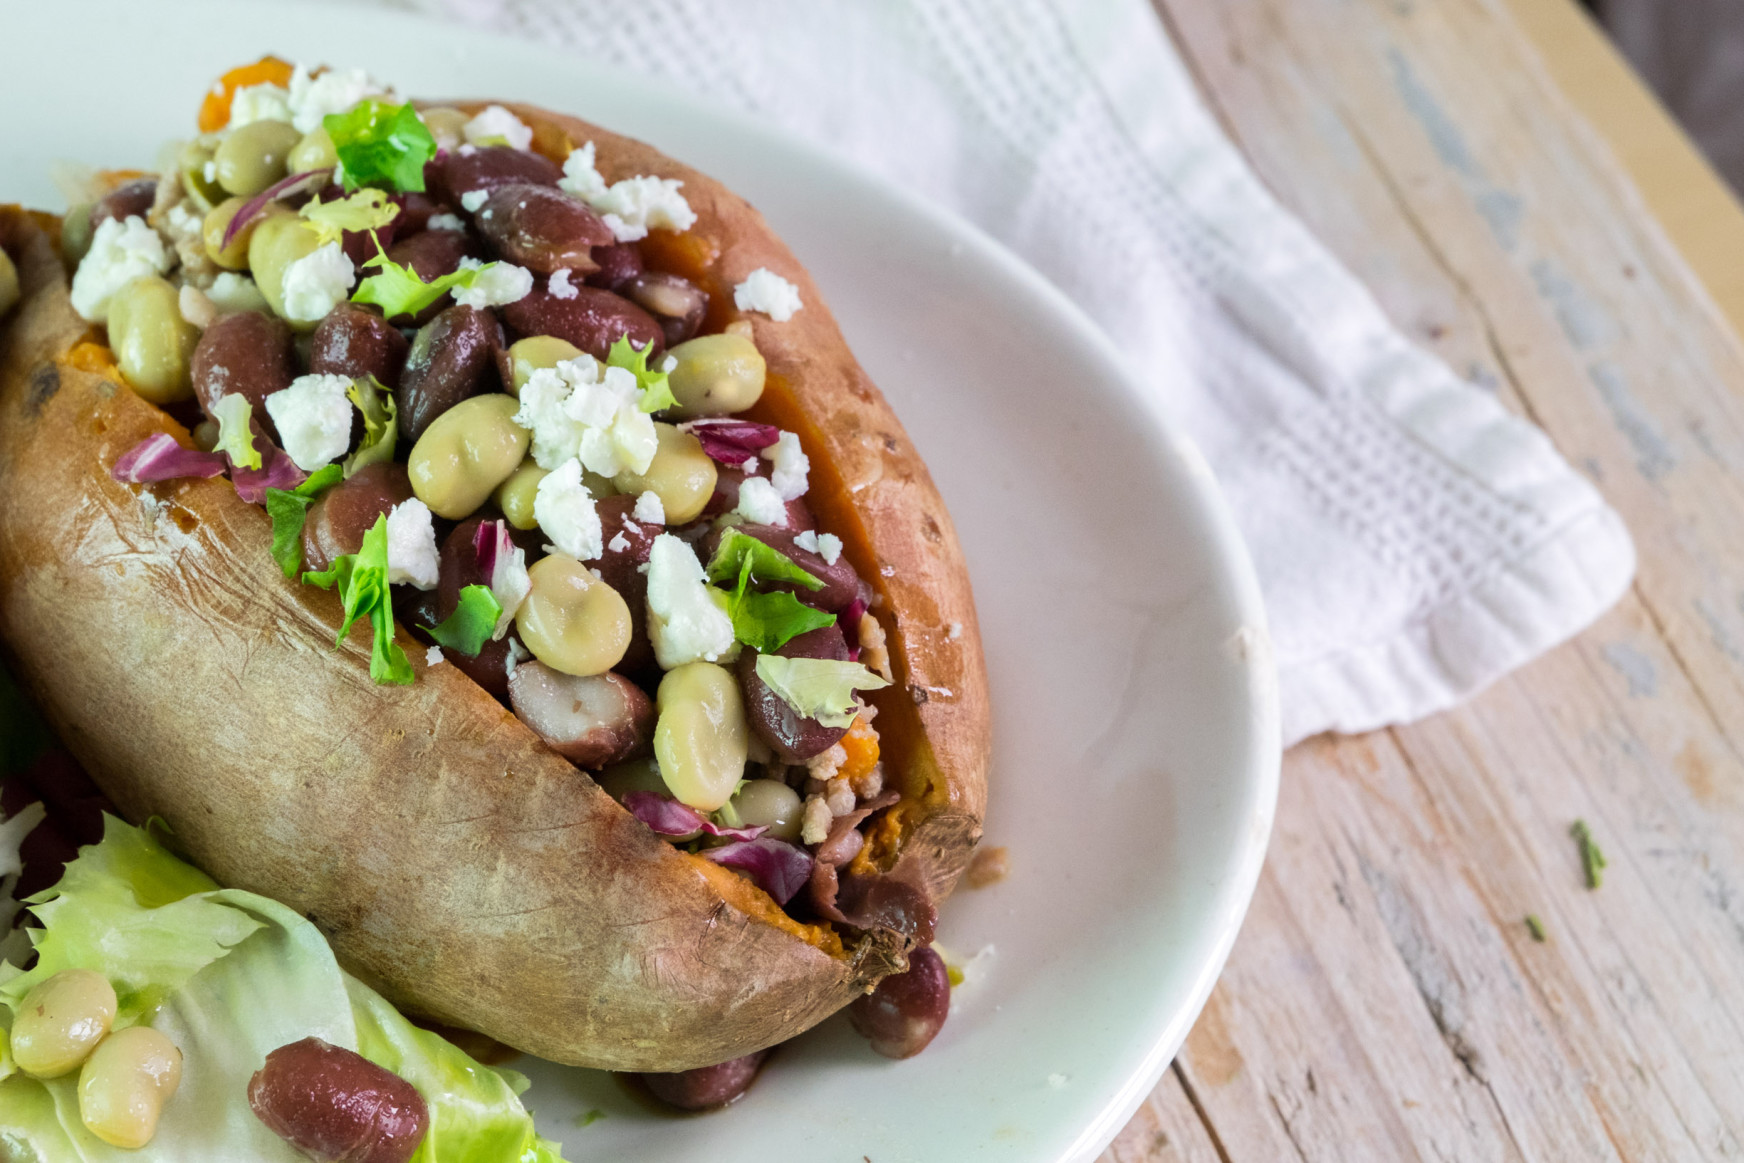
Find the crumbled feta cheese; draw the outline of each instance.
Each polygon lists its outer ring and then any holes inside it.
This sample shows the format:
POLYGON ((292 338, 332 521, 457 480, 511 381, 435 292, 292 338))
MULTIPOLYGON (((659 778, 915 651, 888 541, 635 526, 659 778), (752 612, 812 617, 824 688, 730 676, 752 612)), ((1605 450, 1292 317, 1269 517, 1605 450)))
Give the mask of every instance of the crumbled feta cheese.
POLYGON ((784 502, 772 484, 761 477, 750 477, 741 483, 738 502, 733 512, 756 524, 784 527, 787 523, 787 510, 784 502))
POLYGON ((533 130, 504 107, 492 104, 464 125, 463 132, 467 143, 475 146, 505 143, 518 150, 527 150, 532 142, 533 130))
POLYGON ((399 103, 393 91, 375 82, 362 70, 328 70, 315 77, 300 63, 296 68, 291 79, 287 98, 293 126, 305 135, 320 126, 325 116, 348 111, 367 98, 378 97, 390 103, 399 103))
POLYGON ((433 214, 427 221, 426 229, 431 230, 464 231, 466 227, 465 221, 457 215, 446 213, 433 214))
POLYGON ((743 311, 759 311, 778 321, 788 321, 802 306, 797 287, 767 268, 758 268, 734 289, 734 306, 743 311))
POLYGON ((347 298, 355 280, 355 268, 338 241, 324 244, 314 251, 290 264, 284 271, 281 297, 286 318, 293 322, 314 323, 322 319, 347 298))
POLYGON ((882 792, 884 787, 883 763, 875 762, 869 771, 850 777, 850 782, 856 796, 862 801, 874 798, 882 792))
POLYGON ((313 472, 345 454, 349 446, 352 423, 352 405, 346 393, 353 383, 348 376, 312 374, 298 377, 286 389, 266 395, 264 405, 279 433, 281 446, 299 468, 306 472, 313 472))
POLYGON ((571 271, 567 269, 561 269, 548 276, 547 291, 553 298, 566 300, 578 297, 579 291, 571 282, 571 271))
POLYGON ((170 207, 163 220, 166 232, 176 239, 201 239, 203 244, 203 217, 190 209, 190 203, 184 200, 177 203, 170 207))
POLYGON ((663 228, 681 232, 689 229, 696 221, 696 215, 680 192, 682 181, 651 176, 639 176, 621 180, 608 186, 595 167, 595 147, 591 141, 570 153, 564 165, 564 178, 558 183, 561 189, 586 203, 599 214, 621 243, 645 238, 651 229, 663 228))
POLYGON ((245 275, 227 271, 219 274, 205 293, 220 314, 232 314, 247 311, 270 311, 269 304, 254 281, 245 275))
POLYGON ((646 524, 665 525, 666 519, 663 502, 657 493, 650 490, 640 493, 631 512, 635 520, 646 524))
POLYGON ((389 513, 387 519, 387 539, 388 579, 391 584, 408 584, 422 591, 432 590, 438 585, 440 561, 431 512, 423 501, 413 498, 396 505, 389 513))
POLYGON ((86 321, 107 322, 110 304, 116 291, 135 278, 166 273, 174 263, 174 256, 165 246, 162 237, 139 216, 129 216, 125 220, 107 219, 97 228, 89 250, 73 278, 70 297, 72 306, 86 321))
POLYGON ((782 431, 775 444, 762 450, 760 456, 772 463, 771 483, 784 501, 794 500, 804 495, 808 488, 809 459, 803 451, 797 435, 791 432, 782 431))
POLYGON ((759 474, 761 466, 761 462, 755 455, 744 461, 740 468, 745 474, 754 476, 759 474))
POLYGON ((238 88, 233 94, 228 126, 232 129, 258 121, 275 121, 288 122, 293 120, 289 90, 276 84, 265 83, 238 88))
POLYGON ((708 585, 703 569, 691 546, 672 534, 659 534, 650 547, 647 593, 648 632, 659 664, 664 670, 695 661, 725 662, 738 654, 731 619, 725 608, 726 594, 708 585))
POLYGON ((426 663, 427 667, 433 667, 441 664, 446 660, 440 647, 432 645, 426 650, 426 663))
POLYGON ((527 269, 502 261, 485 264, 476 258, 466 257, 460 260, 460 269, 473 269, 481 271, 470 287, 458 287, 453 292, 455 303, 481 309, 513 303, 526 297, 533 289, 533 276, 527 269))
POLYGON ((610 552, 622 554, 630 549, 631 542, 624 532, 620 531, 607 543, 607 548, 610 552))
POLYGON ((190 284, 182 286, 178 298, 178 305, 181 316, 189 324, 203 331, 215 321, 218 313, 216 307, 208 296, 198 288, 190 284))
POLYGON ((489 585, 502 610, 492 636, 494 640, 501 640, 513 623, 515 615, 532 588, 525 558, 525 551, 509 542, 505 535, 506 545, 499 543, 493 570, 489 585))
POLYGON ((476 213, 490 195, 488 190, 479 189, 466 192, 461 195, 460 200, 462 207, 469 213, 476 213))
POLYGON ((532 432, 532 454, 540 467, 551 470, 576 457, 587 470, 609 478, 623 471, 646 472, 659 442, 652 417, 640 410, 641 388, 634 374, 623 368, 607 367, 585 353, 549 368, 534 369, 520 393, 520 406, 513 421, 532 432))
POLYGON ((209 184, 217 182, 217 168, 215 160, 209 160, 204 163, 201 171, 203 180, 209 184))
MULTIPOLYGON (((830 781, 847 761, 847 754, 845 749, 839 742, 807 760, 805 764, 809 777, 824 782, 830 781)), ((832 803, 832 811, 836 806, 832 803)), ((851 805, 847 810, 853 810, 851 805)))
POLYGON ((963 631, 963 627, 962 623, 953 621, 947 624, 947 640, 955 641, 961 638, 963 631))
POLYGON ((537 523, 559 551, 579 561, 598 559, 603 553, 602 526, 593 497, 581 479, 582 463, 572 458, 539 481, 535 496, 534 512, 537 523))
POLYGON ((816 551, 823 560, 829 565, 834 565, 840 558, 843 546, 841 539, 833 534, 823 533, 817 537, 818 547, 816 551))
POLYGON ((668 354, 664 359, 661 365, 661 371, 670 373, 678 368, 678 362, 675 356, 668 354))
POLYGON ((813 795, 806 799, 802 814, 801 841, 808 845, 820 844, 828 837, 833 815, 823 796, 813 795))

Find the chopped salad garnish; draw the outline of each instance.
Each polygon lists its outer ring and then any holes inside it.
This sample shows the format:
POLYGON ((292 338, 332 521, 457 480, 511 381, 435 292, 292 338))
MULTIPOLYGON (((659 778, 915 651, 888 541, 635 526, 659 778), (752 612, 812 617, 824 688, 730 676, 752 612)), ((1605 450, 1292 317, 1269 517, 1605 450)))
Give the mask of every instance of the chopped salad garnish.
POLYGON ((760 592, 752 588, 753 581, 795 583, 813 592, 823 588, 824 583, 777 550, 748 535, 728 529, 707 568, 708 578, 718 583, 732 582, 727 608, 733 623, 735 637, 742 643, 765 653, 777 650, 798 635, 833 624, 837 616, 802 604, 788 591, 760 592))
POLYGON ((491 640, 504 609, 489 587, 475 584, 464 587, 460 592, 455 612, 435 627, 422 627, 441 647, 475 658, 487 641, 491 640))
POLYGON ((378 683, 411 684, 416 677, 407 656, 394 640, 394 624, 388 575, 387 517, 384 513, 364 537, 358 554, 341 556, 328 571, 303 573, 302 581, 327 589, 338 587, 345 617, 335 645, 341 645, 353 625, 361 618, 368 618, 373 628, 371 678, 378 683))
POLYGON ((302 536, 308 510, 320 493, 338 483, 343 475, 338 465, 327 465, 292 490, 268 488, 265 495, 265 504, 273 525, 272 555, 287 578, 296 578, 301 571, 303 563, 302 536))
POLYGON ((316 234, 318 245, 340 241, 345 232, 359 233, 377 230, 393 222, 401 210, 380 188, 370 187, 358 190, 343 198, 325 202, 312 200, 299 209, 299 214, 316 234))
POLYGON ((645 413, 656 413, 676 406, 677 402, 671 391, 667 371, 648 368, 647 363, 651 346, 635 347, 626 335, 619 338, 608 351, 606 366, 625 369, 634 375, 641 390, 640 410, 645 413))
POLYGON ((421 192, 425 190, 424 167, 437 153, 437 143, 412 105, 390 105, 374 100, 364 100, 348 112, 326 115, 321 123, 334 143, 345 189, 349 191, 363 186, 382 185, 400 192, 421 192))
POLYGON ((186 448, 167 433, 155 433, 139 443, 117 460, 111 474, 114 479, 126 483, 144 483, 188 477, 212 477, 222 475, 228 467, 228 459, 221 454, 186 448))
POLYGON ((372 377, 355 381, 347 391, 348 397, 360 412, 365 426, 364 436, 358 448, 343 463, 344 476, 349 477, 367 465, 393 460, 398 434, 396 402, 393 393, 372 377))
POLYGON ((252 406, 247 398, 235 392, 222 397, 212 410, 218 425, 218 436, 213 451, 225 454, 235 468, 257 470, 263 467, 262 456, 256 447, 252 430, 252 406))
POLYGON ((1608 863, 1602 852, 1592 837, 1584 820, 1577 819, 1570 828, 1570 834, 1576 840, 1583 868, 1583 872, 1586 884, 1589 889, 1598 889, 1602 883, 1603 872, 1608 863))
POLYGON ((766 685, 800 714, 831 727, 849 727, 860 711, 854 696, 856 691, 881 689, 891 684, 860 663, 812 658, 786 658, 771 654, 761 654, 755 664, 756 674, 766 685))
POLYGON ((411 267, 392 262, 376 238, 378 254, 362 264, 365 269, 380 269, 378 273, 363 279, 351 295, 352 302, 380 306, 385 316, 395 318, 404 315, 414 315, 430 306, 452 289, 474 286, 480 277, 498 264, 492 263, 477 267, 463 267, 427 283, 411 267))

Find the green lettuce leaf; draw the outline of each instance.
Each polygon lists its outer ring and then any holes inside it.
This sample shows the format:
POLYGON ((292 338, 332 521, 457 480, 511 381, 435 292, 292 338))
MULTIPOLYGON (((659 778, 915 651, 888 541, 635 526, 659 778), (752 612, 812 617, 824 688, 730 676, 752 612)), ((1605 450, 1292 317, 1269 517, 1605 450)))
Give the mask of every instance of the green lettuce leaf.
POLYGON ((381 248, 378 237, 377 242, 378 255, 362 264, 366 269, 378 268, 380 273, 362 279, 351 297, 354 302, 378 305, 389 319, 404 315, 415 314, 434 303, 444 294, 455 288, 471 287, 482 274, 496 265, 492 263, 474 268, 462 268, 427 283, 412 268, 392 262, 381 248))
POLYGON ((397 442, 397 406, 393 393, 372 376, 364 381, 355 380, 346 393, 362 415, 365 427, 364 437, 358 449, 343 462, 344 477, 349 478, 366 465, 393 460, 397 442))
POLYGON ((651 343, 641 348, 634 347, 627 334, 618 339, 609 349, 606 363, 608 367, 619 367, 635 374, 642 391, 639 407, 643 413, 653 413, 678 406, 670 388, 668 373, 662 370, 650 370, 646 364, 652 348, 651 343))
POLYGON ((219 427, 219 435, 213 451, 226 454, 236 468, 259 470, 262 466, 262 456, 255 446, 251 428, 252 408, 248 398, 238 393, 230 393, 221 397, 212 410, 219 427))
POLYGON ((791 558, 754 537, 729 528, 724 535, 705 572, 717 584, 735 583, 728 593, 727 608, 737 640, 763 653, 773 652, 798 635, 833 624, 836 616, 802 604, 789 592, 760 593, 751 588, 753 582, 789 582, 814 591, 822 589, 825 583, 798 565, 791 558))
POLYGON ((311 200, 299 210, 299 214, 316 234, 318 245, 341 241, 345 232, 375 231, 393 221, 399 215, 400 207, 389 200, 385 192, 375 187, 355 191, 347 197, 327 202, 311 200))
POLYGON ((342 644, 353 625, 361 618, 368 618, 374 630, 371 661, 371 678, 379 684, 409 684, 415 681, 415 674, 404 652, 394 640, 394 628, 387 560, 387 519, 383 514, 364 538, 358 554, 339 557, 328 571, 303 573, 303 582, 325 589, 338 588, 345 616, 336 644, 342 644))
POLYGON ((786 658, 764 653, 755 662, 756 675, 801 716, 815 719, 828 727, 848 727, 858 713, 858 704, 854 696, 857 690, 877 690, 891 684, 859 663, 826 659, 786 658))
POLYGON ((368 99, 347 112, 328 115, 321 122, 335 145, 346 191, 369 185, 383 185, 400 192, 420 192, 425 189, 424 166, 437 152, 436 141, 411 104, 393 106, 368 99))
POLYGON ((502 613, 502 605, 488 586, 475 584, 462 588, 455 612, 436 627, 423 627, 443 649, 451 649, 469 657, 475 657, 491 638, 502 613))
POLYGON ((339 465, 328 465, 318 470, 293 490, 265 489, 265 505, 273 524, 272 555, 287 578, 296 578, 303 566, 302 535, 308 509, 319 494, 340 481, 342 473, 339 465))
POLYGON ((823 589, 825 583, 801 567, 790 558, 762 541, 730 528, 723 536, 707 567, 707 575, 712 582, 723 584, 739 578, 745 565, 750 565, 752 580, 766 582, 793 582, 814 592, 823 589))

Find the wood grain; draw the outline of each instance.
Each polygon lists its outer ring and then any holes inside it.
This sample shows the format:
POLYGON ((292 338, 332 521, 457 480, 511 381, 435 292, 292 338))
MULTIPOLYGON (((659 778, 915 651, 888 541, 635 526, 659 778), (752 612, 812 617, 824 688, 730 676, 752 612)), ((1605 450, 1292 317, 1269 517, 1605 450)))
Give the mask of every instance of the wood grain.
POLYGON ((1104 1160, 1708 1160, 1744 1155, 1744 506, 1744 351, 1726 315, 1744 319, 1744 216, 1639 90, 1594 104, 1600 114, 1626 113, 1617 150, 1571 106, 1558 77, 1603 93, 1628 74, 1564 0, 1157 0, 1215 110, 1270 187, 1365 281, 1398 325, 1542 427, 1626 517, 1642 557, 1634 592, 1596 627, 1453 713, 1360 739, 1312 740, 1287 755, 1276 836, 1254 904, 1225 975, 1168 1078, 1104 1160), (1587 890, 1569 825, 1585 819, 1610 860, 1602 888, 1587 890), (1667 177, 1658 190, 1633 182, 1630 170, 1667 177), (1526 914, 1543 919, 1545 942, 1528 933, 1526 914), (1203 1136, 1169 1120, 1195 1114, 1203 1136), (1529 32, 1552 44, 1549 67, 1529 32))

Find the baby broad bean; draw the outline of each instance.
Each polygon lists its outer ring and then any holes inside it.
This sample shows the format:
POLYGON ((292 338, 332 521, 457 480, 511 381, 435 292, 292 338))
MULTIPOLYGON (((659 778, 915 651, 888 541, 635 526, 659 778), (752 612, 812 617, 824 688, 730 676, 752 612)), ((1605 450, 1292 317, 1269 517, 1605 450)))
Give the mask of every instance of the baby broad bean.
POLYGON ((335 145, 325 128, 318 126, 300 139, 291 149, 287 158, 287 171, 294 174, 333 169, 338 161, 335 145))
POLYGON ((710 662, 684 664, 666 673, 659 686, 656 701, 658 715, 655 733, 655 754, 668 789, 680 801, 705 813, 717 810, 729 800, 743 775, 748 756, 748 731, 744 705, 738 682, 730 671, 710 662))
POLYGON ((538 527, 534 508, 538 484, 549 474, 529 458, 519 467, 497 488, 492 499, 512 527, 521 530, 531 530, 538 527))
POLYGON ((11 1054, 19 1069, 38 1079, 52 1079, 63 1075, 80 1066, 109 1032, 117 1011, 117 995, 106 977, 89 969, 67 969, 53 975, 28 992, 19 1007, 10 1035, 11 1054))
POLYGON ((626 601, 583 564, 562 554, 553 554, 535 563, 529 570, 531 589, 516 613, 516 627, 522 641, 541 663, 566 674, 583 676, 605 674, 620 662, 629 646, 632 621, 626 601))
POLYGON ((669 377, 670 387, 679 404, 673 413, 685 419, 727 415, 743 411, 757 402, 764 389, 767 364, 753 342, 730 332, 690 339, 671 348, 668 354, 677 362, 669 377))
POLYGON ((717 474, 715 464, 695 437, 669 424, 656 422, 657 448, 647 470, 641 474, 625 470, 613 477, 613 484, 620 493, 634 495, 651 490, 661 499, 668 525, 676 526, 691 522, 703 512, 714 492, 717 474))
POLYGON ((583 354, 577 347, 565 340, 550 336, 533 336, 519 340, 508 348, 509 366, 512 379, 511 393, 517 396, 535 371, 554 367, 558 364, 575 358, 583 354))
POLYGON ((109 342, 123 375, 138 394, 160 406, 193 396, 190 368, 193 353, 201 338, 201 331, 182 316, 179 291, 162 277, 146 276, 127 283, 113 297, 109 320, 109 342))
POLYGON ((260 193, 286 176, 288 158, 303 136, 289 123, 262 119, 231 130, 214 152, 217 181, 228 193, 250 197, 260 193))
POLYGON ((294 217, 288 209, 276 204, 267 208, 265 212, 246 224, 226 244, 225 235, 236 214, 250 200, 241 196, 232 196, 222 200, 207 213, 202 222, 202 238, 207 255, 214 263, 228 270, 241 271, 249 268, 249 248, 255 233, 261 224, 271 218, 294 217))
POLYGON ((782 781, 770 779, 750 779, 733 797, 731 803, 744 827, 767 827, 766 836, 798 844, 801 834, 803 803, 797 792, 782 781))
POLYGON ((276 316, 285 317, 284 282, 286 273, 293 264, 313 253, 320 245, 317 234, 306 227, 300 216, 286 212, 267 217, 254 226, 247 253, 249 264, 258 286, 276 316))
POLYGON ((467 115, 458 109, 447 106, 435 106, 420 111, 420 117, 441 150, 454 151, 464 142, 464 127, 469 119, 467 115))
POLYGON ((134 1150, 147 1145, 155 1134, 163 1108, 178 1089, 182 1072, 182 1053, 168 1037, 151 1027, 135 1026, 107 1036, 85 1062, 79 1077, 78 1095, 81 1120, 90 1132, 111 1146, 134 1150))
POLYGON ((412 449, 407 467, 414 493, 437 515, 452 520, 461 520, 473 513, 524 461, 531 440, 527 430, 512 422, 519 403, 506 394, 495 393, 466 399, 435 418, 412 449))

